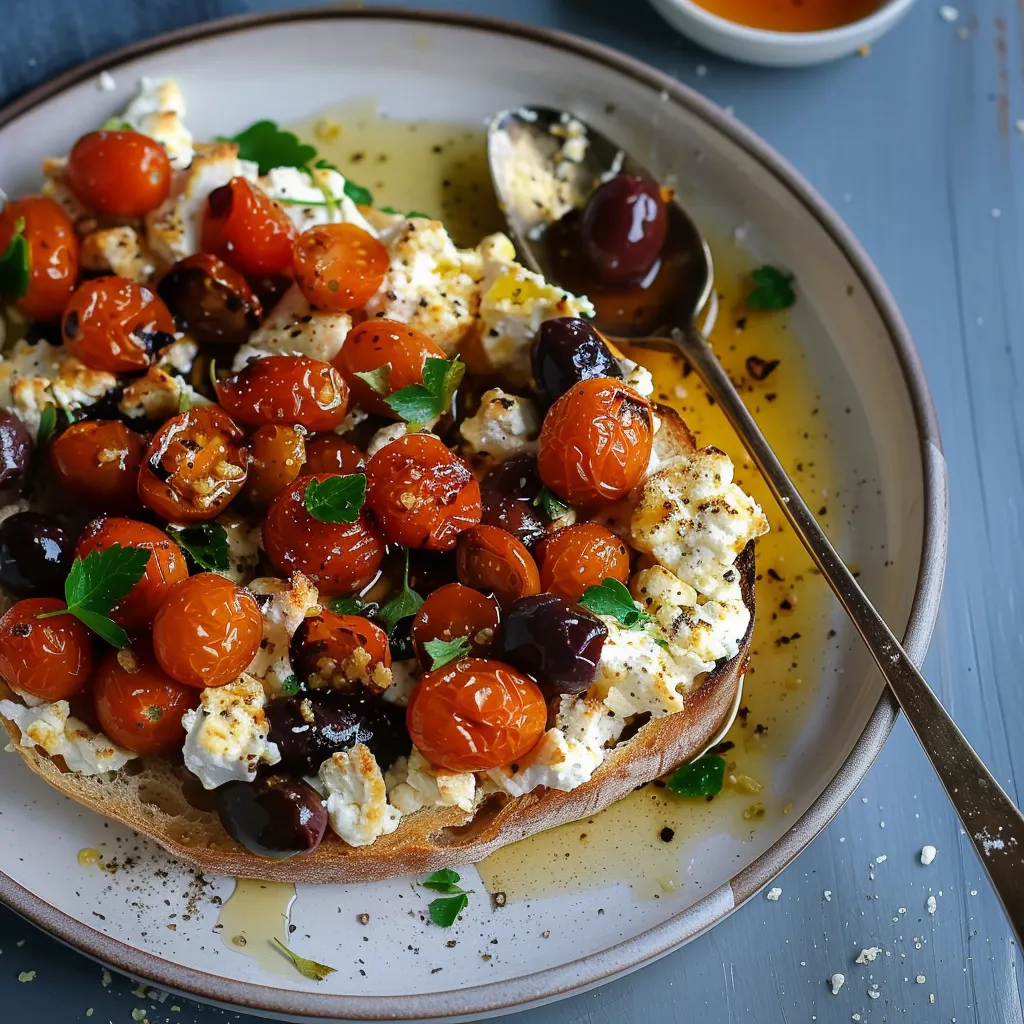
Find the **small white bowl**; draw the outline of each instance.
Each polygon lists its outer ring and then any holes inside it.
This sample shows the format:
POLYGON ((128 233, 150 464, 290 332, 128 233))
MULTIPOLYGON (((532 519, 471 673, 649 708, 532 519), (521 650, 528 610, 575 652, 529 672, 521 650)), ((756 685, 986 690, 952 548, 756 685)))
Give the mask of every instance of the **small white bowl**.
POLYGON ((713 14, 690 0, 649 0, 653 8, 677 30, 707 49, 724 56, 747 63, 768 66, 806 66, 825 62, 846 56, 879 38, 893 27, 911 7, 916 0, 890 0, 866 18, 829 30, 802 32, 782 32, 753 28, 730 21, 713 14))

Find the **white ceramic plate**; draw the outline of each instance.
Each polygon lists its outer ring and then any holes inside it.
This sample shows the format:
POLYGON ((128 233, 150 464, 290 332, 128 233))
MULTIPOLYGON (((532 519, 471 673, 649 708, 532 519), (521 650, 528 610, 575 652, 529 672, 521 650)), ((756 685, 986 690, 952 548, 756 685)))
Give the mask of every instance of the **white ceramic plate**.
MULTIPOLYGON (((11 195, 37 187, 41 157, 64 152, 81 131, 119 110, 137 77, 175 75, 190 100, 189 124, 199 139, 233 131, 261 117, 296 122, 334 103, 372 92, 390 115, 479 123, 493 111, 525 102, 569 107, 629 145, 657 175, 677 174, 704 223, 726 229, 742 221, 753 253, 796 271, 803 297, 793 323, 826 408, 847 410, 837 473, 844 488, 866 477, 878 482, 841 532, 843 554, 861 567, 861 580, 917 659, 922 659, 937 608, 945 551, 945 486, 935 418, 911 341, 887 290, 849 232, 801 178, 752 134, 695 93, 624 56, 568 36, 461 16, 344 10, 300 13, 207 24, 130 49, 53 82, 0 114, 0 185, 11 195), (119 84, 115 95, 98 90, 95 75, 110 67, 119 84)), ((54 795, 13 756, 0 757, 0 898, 48 931, 129 973, 176 990, 278 1016, 371 1019, 459 1018, 492 1014, 569 994, 641 965, 708 928, 768 882, 819 832, 855 787, 885 739, 896 712, 839 613, 813 712, 773 774, 793 802, 790 813, 742 844, 723 833, 691 852, 686 885, 658 900, 640 901, 626 885, 492 908, 479 896, 452 934, 423 922, 424 895, 405 880, 366 887, 301 887, 292 912, 292 946, 339 969, 321 985, 298 978, 282 961, 268 966, 228 949, 215 932, 211 896, 227 897, 233 880, 196 881, 152 847, 54 795), (80 865, 78 852, 101 843, 122 867, 115 875, 80 865)))

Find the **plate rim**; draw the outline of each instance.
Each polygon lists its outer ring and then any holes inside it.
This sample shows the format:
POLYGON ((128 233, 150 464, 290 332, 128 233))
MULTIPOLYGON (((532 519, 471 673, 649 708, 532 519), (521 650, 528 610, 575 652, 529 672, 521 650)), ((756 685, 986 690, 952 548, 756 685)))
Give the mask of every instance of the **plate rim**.
MULTIPOLYGON (((329 995, 238 981, 175 964, 97 931, 53 906, 0 871, 0 902, 64 943, 120 971, 184 995, 231 1007, 314 1020, 465 1020, 522 1009, 578 993, 636 969, 668 953, 707 930, 752 897, 791 863, 827 825, 863 779, 896 721, 899 706, 886 688, 844 764, 810 807, 776 843, 724 885, 673 918, 595 954, 527 976, 436 993, 383 996, 329 995)), ((902 371, 917 428, 924 492, 923 543, 914 598, 903 642, 914 663, 922 663, 936 622, 946 562, 949 498, 938 419, 924 370, 909 330, 887 285, 852 231, 803 176, 769 144, 700 93, 646 63, 605 45, 564 31, 484 15, 390 7, 332 9, 305 7, 292 10, 240 15, 202 21, 124 46, 60 73, 0 108, 0 130, 33 108, 103 71, 163 50, 215 36, 297 22, 323 20, 397 21, 411 24, 453 26, 524 39, 601 63, 670 98, 737 144, 775 177, 811 213, 846 257, 884 323, 902 371)))

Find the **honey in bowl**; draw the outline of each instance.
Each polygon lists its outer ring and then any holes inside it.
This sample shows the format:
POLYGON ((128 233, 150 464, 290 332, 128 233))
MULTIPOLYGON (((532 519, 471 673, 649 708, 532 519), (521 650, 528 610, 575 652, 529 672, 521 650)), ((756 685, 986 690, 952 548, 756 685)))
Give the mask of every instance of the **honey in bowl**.
POLYGON ((693 0, 697 5, 726 20, 753 28, 782 32, 808 32, 829 30, 853 23, 872 14, 882 5, 880 0, 693 0))

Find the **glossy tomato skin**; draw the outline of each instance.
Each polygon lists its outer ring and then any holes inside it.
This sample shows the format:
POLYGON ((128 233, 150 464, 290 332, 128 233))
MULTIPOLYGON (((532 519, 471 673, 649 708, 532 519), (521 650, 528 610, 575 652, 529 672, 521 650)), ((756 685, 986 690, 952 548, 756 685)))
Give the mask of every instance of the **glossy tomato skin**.
POLYGON ((381 448, 367 463, 367 505, 376 519, 386 541, 409 547, 446 551, 454 547, 460 533, 480 522, 482 512, 480 487, 463 460, 450 452, 439 438, 430 434, 416 433, 403 436, 381 448))
POLYGON ((186 734, 181 720, 184 713, 199 704, 199 692, 194 688, 182 685, 167 675, 148 651, 132 650, 110 651, 99 664, 92 686, 95 713, 103 733, 124 749, 143 755, 165 754, 181 748, 186 734))
POLYGON ((364 511, 354 523, 322 523, 311 516, 304 505, 304 494, 310 480, 326 481, 327 475, 301 476, 273 498, 264 521, 262 533, 265 550, 275 568, 285 577, 298 570, 312 579, 323 598, 353 594, 363 589, 376 577, 385 553, 384 543, 364 511))
POLYGON ((462 533, 458 540, 456 560, 459 579, 466 586, 493 593, 503 608, 520 598, 539 593, 541 586, 537 564, 527 548, 513 535, 499 528, 480 524, 462 533))
POLYGON ((173 585, 187 577, 188 568, 182 551, 164 532, 149 524, 126 518, 101 517, 88 524, 78 542, 75 554, 82 559, 95 550, 106 550, 116 544, 122 547, 143 548, 151 552, 144 576, 129 593, 116 604, 111 612, 111 618, 128 631, 138 630, 150 624, 173 585))
POLYGON ((324 608, 317 616, 304 619, 294 636, 291 645, 292 665, 299 676, 312 690, 325 688, 355 690, 360 683, 372 690, 382 690, 384 680, 378 670, 390 668, 392 659, 387 633, 362 616, 347 614, 338 615, 324 608))
POLYGON ((385 246, 361 227, 347 223, 333 223, 311 227, 296 238, 293 250, 293 266, 296 282, 309 303, 320 310, 347 311, 361 307, 379 290, 389 267, 389 255, 385 246))
POLYGON ((238 373, 217 382, 217 395, 222 406, 237 421, 253 427, 269 424, 300 425, 311 431, 320 432, 332 430, 342 422, 348 409, 349 390, 341 374, 328 363, 302 356, 267 356, 251 362, 238 373))
POLYGON ((255 505, 265 505, 281 490, 295 479, 302 472, 310 472, 304 469, 306 458, 304 433, 290 426, 276 425, 266 425, 256 430, 249 441, 249 469, 245 491, 246 499, 255 505))
POLYGON ((153 622, 153 651, 162 669, 179 683, 198 688, 215 687, 234 681, 250 664, 259 649, 263 634, 262 615, 251 593, 213 572, 203 572, 180 581, 170 589, 153 622))
POLYGON ((160 144, 150 137, 134 131, 114 131, 100 130, 83 135, 73 146, 64 172, 66 181, 82 204, 99 214, 132 218, 140 217, 159 206, 169 195, 171 184, 171 167, 166 152, 160 144))
POLYGON ((629 579, 630 560, 627 546, 621 538, 604 527, 594 523, 580 523, 562 529, 540 541, 535 551, 540 565, 541 589, 571 602, 578 601, 586 589, 610 578, 625 584, 629 579))
POLYGON ((650 403, 631 388, 612 378, 594 378, 580 381, 554 403, 545 418, 539 440, 538 468, 542 481, 560 497, 573 505, 592 507, 608 504, 623 498, 640 480, 650 460, 653 438, 653 410, 650 403))
POLYGON ((305 446, 306 454, 306 464, 305 473, 310 474, 325 474, 346 475, 365 473, 368 457, 361 449, 335 434, 325 434, 307 441, 305 446))
POLYGON ((65 309, 62 321, 62 335, 66 350, 92 369, 116 373, 144 370, 151 362, 154 349, 170 342, 175 330, 173 319, 161 299, 147 287, 129 279, 116 276, 105 276, 86 281, 72 295, 65 309))
POLYGON ((202 227, 202 249, 218 257, 247 277, 261 277, 278 275, 291 268, 292 256, 292 243, 296 233, 294 226, 283 209, 260 189, 242 177, 235 177, 225 185, 213 190, 209 196, 202 227))
POLYGON ((118 420, 92 420, 73 423, 53 440, 49 447, 50 462, 57 484, 90 506, 109 512, 132 512, 141 508, 137 492, 138 475, 145 446, 144 439, 118 420))
POLYGON ((354 403, 367 412, 393 419, 399 418, 382 396, 356 373, 375 371, 388 364, 388 393, 391 394, 405 387, 423 382, 423 368, 428 358, 448 359, 446 353, 427 336, 409 325, 382 318, 373 318, 356 325, 345 339, 345 343, 333 362, 345 378, 352 392, 354 403))
POLYGON ((242 444, 244 433, 219 406, 194 406, 189 410, 167 420, 154 437, 145 455, 138 479, 139 496, 143 504, 157 514, 171 522, 195 522, 211 519, 219 515, 245 485, 248 472, 248 451, 242 444))
POLYGON ((93 637, 85 625, 69 614, 40 620, 38 615, 67 608, 65 601, 44 597, 25 599, 14 604, 0 619, 0 675, 12 686, 42 700, 51 701, 67 699, 87 683, 92 672, 93 656, 93 637))
POLYGON ((436 640, 451 641, 464 636, 471 644, 473 657, 486 657, 490 650, 492 640, 499 623, 499 606, 494 598, 460 583, 450 583, 430 593, 414 617, 411 628, 411 636, 414 652, 423 670, 431 670, 433 662, 424 645, 427 641, 436 640))
POLYGON ((29 284, 25 295, 16 300, 15 307, 28 317, 43 322, 58 321, 75 287, 79 271, 79 242, 73 223, 65 211, 52 199, 42 196, 30 196, 8 201, 0 212, 0 253, 6 249, 19 221, 24 220, 24 235, 29 245, 29 284))
POLYGON ((414 744, 432 765, 457 772, 484 771, 513 763, 530 751, 540 738, 546 728, 547 710, 544 698, 536 684, 506 664, 488 659, 464 658, 423 676, 414 691, 407 710, 407 725, 414 744))

